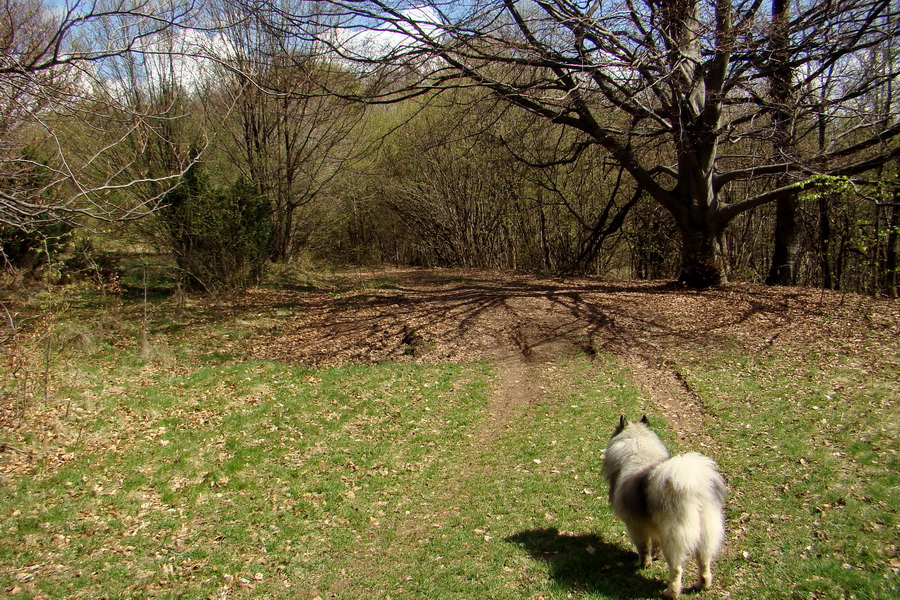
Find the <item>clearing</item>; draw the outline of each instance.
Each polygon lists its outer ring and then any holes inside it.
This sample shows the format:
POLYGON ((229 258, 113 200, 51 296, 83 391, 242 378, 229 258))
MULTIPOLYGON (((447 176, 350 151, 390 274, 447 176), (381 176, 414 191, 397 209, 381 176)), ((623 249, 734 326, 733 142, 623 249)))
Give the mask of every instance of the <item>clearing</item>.
POLYGON ((675 366, 681 356, 737 346, 748 354, 774 355, 821 351, 855 353, 854 346, 874 344, 884 348, 894 347, 900 330, 900 303, 802 288, 780 288, 735 284, 708 291, 688 291, 667 282, 624 282, 569 278, 548 278, 494 271, 393 270, 346 273, 315 289, 290 290, 254 289, 241 304, 240 312, 268 316, 277 311, 263 334, 252 338, 250 356, 308 366, 413 361, 422 364, 449 362, 491 361, 500 371, 490 413, 500 420, 517 406, 533 403, 541 392, 541 373, 557 359, 579 355, 612 354, 633 373, 649 411, 662 413, 680 438, 703 434, 703 406, 675 366))
POLYGON ((891 598, 897 593, 900 429, 896 408, 900 367, 900 302, 827 292, 734 284, 696 293, 663 283, 546 278, 517 273, 407 269, 280 277, 229 302, 192 296, 183 307, 166 294, 143 304, 143 292, 106 293, 75 286, 36 300, 5 301, 24 326, 7 341, 0 420, 0 594, 13 598, 290 598, 469 599, 658 598, 666 568, 639 570, 622 526, 611 516, 600 471, 602 450, 619 414, 647 414, 674 451, 700 450, 717 459, 729 481, 728 535, 708 598, 891 598))

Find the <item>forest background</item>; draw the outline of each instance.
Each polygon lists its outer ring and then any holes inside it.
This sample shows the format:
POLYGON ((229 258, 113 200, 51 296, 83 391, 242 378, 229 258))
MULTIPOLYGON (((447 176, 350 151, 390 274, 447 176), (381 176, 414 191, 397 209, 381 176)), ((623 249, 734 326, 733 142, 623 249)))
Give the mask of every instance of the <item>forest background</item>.
POLYGON ((257 281, 271 262, 502 268, 641 279, 676 278, 694 288, 729 280, 814 286, 896 296, 898 235, 897 178, 897 8, 888 2, 788 3, 674 2, 670 10, 626 3, 363 3, 221 0, 164 3, 72 2, 54 5, 32 0, 5 0, 2 28, 2 207, 4 262, 31 272, 50 261, 63 279, 107 268, 94 231, 171 255, 183 289, 236 290, 257 281))

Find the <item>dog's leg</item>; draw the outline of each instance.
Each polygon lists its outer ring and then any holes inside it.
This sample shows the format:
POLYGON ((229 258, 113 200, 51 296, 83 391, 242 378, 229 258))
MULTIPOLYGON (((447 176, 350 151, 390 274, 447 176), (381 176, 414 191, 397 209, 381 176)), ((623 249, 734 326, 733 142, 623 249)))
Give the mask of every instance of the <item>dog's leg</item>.
POLYGON ((698 566, 698 571, 699 577, 698 588, 704 590, 710 589, 712 583, 711 560, 711 556, 704 553, 702 549, 697 552, 696 558, 698 566))
POLYGON ((650 546, 650 542, 651 541, 647 540, 644 545, 638 547, 638 551, 640 563, 641 568, 647 568, 651 566, 652 562, 652 554, 650 546))
POLYGON ((711 570, 711 563, 721 545, 724 535, 723 517, 721 510, 705 510, 701 516, 702 520, 702 536, 696 552, 699 578, 698 589, 707 589, 711 587, 713 578, 711 570))
POLYGON ((646 568, 650 566, 652 562, 652 546, 651 537, 647 532, 640 528, 636 527, 628 527, 628 533, 637 550, 639 556, 639 560, 641 568, 646 568))
POLYGON ((673 599, 681 597, 682 583, 683 567, 680 562, 676 562, 667 558, 669 569, 669 576, 668 587, 663 593, 664 597, 673 599))
MULTIPOLYGON (((687 559, 688 554, 685 552, 685 548, 672 544, 672 540, 668 540, 668 544, 662 546, 663 554, 668 565, 669 576, 667 589, 663 592, 663 596, 667 598, 677 598, 681 595, 682 587, 683 567, 687 559)), ((664 536, 661 541, 667 541, 664 536)))

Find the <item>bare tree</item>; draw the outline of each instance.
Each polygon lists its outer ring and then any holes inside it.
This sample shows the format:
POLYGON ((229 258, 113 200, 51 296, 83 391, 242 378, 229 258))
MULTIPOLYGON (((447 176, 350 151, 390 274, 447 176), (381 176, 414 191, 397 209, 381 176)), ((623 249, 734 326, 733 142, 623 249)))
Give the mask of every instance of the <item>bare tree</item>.
POLYGON ((483 135, 483 119, 496 124, 502 118, 472 94, 463 92, 469 99, 456 98, 430 105, 419 111, 391 139, 371 173, 379 173, 381 201, 412 235, 416 262, 432 266, 503 268, 521 264, 522 223, 534 222, 535 216, 523 200, 528 186, 524 165, 515 161, 500 143, 483 135))
POLYGON ((228 104, 234 106, 234 122, 222 147, 246 181, 271 203, 273 228, 273 260, 289 261, 303 237, 298 219, 299 210, 323 195, 347 163, 355 158, 362 145, 362 138, 356 132, 364 113, 364 106, 321 92, 328 87, 337 90, 355 78, 348 72, 329 72, 309 44, 280 35, 285 27, 262 20, 259 14, 232 0, 219 0, 215 5, 224 54, 220 59, 220 87, 228 104))
MULTIPOLYGON (((519 176, 530 182, 531 188, 525 188, 535 228, 520 232, 541 248, 542 261, 529 263, 527 268, 539 268, 565 274, 596 272, 608 267, 615 257, 613 250, 629 213, 643 196, 643 192, 627 175, 624 169, 598 147, 568 157, 566 150, 577 142, 572 131, 555 127, 552 123, 532 115, 515 119, 508 113, 490 135, 501 139, 505 148, 526 167, 519 176)), ((525 245, 530 241, 526 238, 518 243, 525 245)))
POLYGON ((88 217, 107 221, 140 217, 153 209, 191 162, 186 155, 161 172, 139 172, 132 168, 146 150, 147 132, 176 117, 169 111, 153 112, 133 103, 111 74, 108 67, 135 54, 160 54, 153 41, 183 24, 193 8, 191 0, 171 0, 168 4, 137 0, 70 0, 54 7, 42 0, 1 0, 0 5, 0 199, 0 224, 28 230, 49 223, 73 223, 88 217))
POLYGON ((319 2, 290 8, 254 0, 257 10, 277 17, 286 32, 319 44, 334 61, 352 63, 368 75, 370 99, 389 101, 448 87, 476 86, 488 89, 507 102, 580 134, 570 151, 574 155, 593 145, 599 146, 635 179, 636 184, 673 216, 681 232, 681 283, 695 287, 714 285, 724 279, 719 250, 722 233, 735 217, 759 206, 795 197, 814 173, 856 177, 900 155, 898 111, 878 112, 861 100, 896 77, 867 67, 865 54, 873 48, 897 48, 896 3, 889 0, 800 0, 788 19, 765 3, 730 0, 601 0, 578 2, 559 0, 503 0, 384 2, 376 0, 319 2), (809 91, 786 104, 771 83, 789 72, 791 87, 809 91), (828 119, 833 136, 821 148, 812 142, 817 117, 828 119), (758 180, 764 190, 746 198, 723 194, 729 187, 758 180), (791 131, 791 149, 759 152, 764 142, 776 149, 786 130, 791 131), (826 77, 830 73, 829 90, 818 94, 826 77))

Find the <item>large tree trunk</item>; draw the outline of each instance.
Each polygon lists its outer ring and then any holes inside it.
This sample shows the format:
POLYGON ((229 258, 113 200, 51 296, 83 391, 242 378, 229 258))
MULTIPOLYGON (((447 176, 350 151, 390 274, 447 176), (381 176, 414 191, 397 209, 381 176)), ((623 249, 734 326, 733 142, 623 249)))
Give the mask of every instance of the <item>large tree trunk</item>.
MULTIPOLYGON (((702 138, 692 140, 689 134, 685 138, 691 143, 679 144, 679 183, 674 193, 675 201, 670 210, 678 223, 682 237, 682 263, 679 283, 688 287, 702 289, 723 283, 725 279, 720 258, 718 239, 724 225, 720 220, 717 193, 713 184, 714 176, 713 167, 716 149, 715 144, 706 144, 702 138)), ((684 127, 686 133, 691 134, 700 128, 695 127, 684 127)))
MULTIPOLYGON (((675 150, 678 162, 677 173, 678 182, 668 208, 676 218, 682 233, 682 265, 678 283, 693 288, 707 288, 723 282, 724 278, 719 258, 717 237, 720 231, 716 217, 718 205, 714 180, 718 146, 717 131, 720 125, 722 80, 727 69, 727 58, 718 55, 708 68, 704 60, 701 41, 703 28, 700 23, 701 7, 699 0, 673 0, 662 4, 664 29, 667 37, 668 60, 677 93, 671 109, 676 116, 673 130, 675 150)), ((724 31, 730 27, 730 11, 717 11, 718 24, 724 31)))
POLYGON ((725 279, 719 254, 718 233, 711 218, 706 218, 698 220, 692 219, 687 221, 683 220, 679 221, 682 237, 682 264, 678 282, 687 287, 697 289, 704 289, 723 283, 725 279))
MULTIPOLYGON (((796 102, 793 85, 794 74, 790 59, 790 3, 786 0, 772 0, 772 13, 773 17, 770 46, 769 68, 770 90, 773 112, 773 156, 787 164, 791 159, 793 141, 792 126, 792 113, 796 102)), ((796 198, 788 197, 777 200, 774 246, 770 270, 766 280, 768 285, 795 285, 799 250, 796 214, 796 198)), ((790 182, 785 177, 779 177, 776 182, 779 187, 790 182)))

